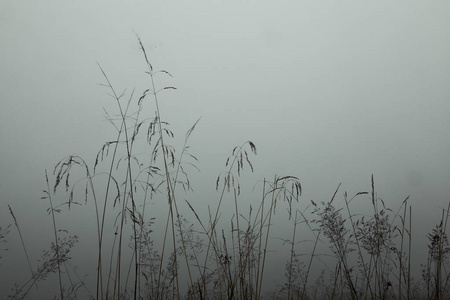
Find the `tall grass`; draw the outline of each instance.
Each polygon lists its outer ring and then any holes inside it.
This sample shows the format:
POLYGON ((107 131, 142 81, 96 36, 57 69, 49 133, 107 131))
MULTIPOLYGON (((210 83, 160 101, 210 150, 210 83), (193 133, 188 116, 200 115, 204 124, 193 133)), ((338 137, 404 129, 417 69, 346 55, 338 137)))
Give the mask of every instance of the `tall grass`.
MULTIPOLYGON (((428 260, 421 265, 421 278, 413 278, 411 250, 414 245, 412 235, 412 209, 407 196, 396 209, 389 208, 377 194, 373 175, 370 181, 372 189, 350 195, 338 186, 329 200, 314 201, 302 199, 302 186, 298 177, 290 175, 261 179, 250 195, 242 195, 241 179, 247 171, 254 172, 252 157, 258 153, 255 143, 248 141, 234 147, 216 181, 217 201, 208 207, 206 216, 199 208, 204 204, 189 200, 179 200, 194 194, 189 174, 197 169, 198 158, 190 152, 189 140, 199 123, 199 119, 187 130, 180 150, 172 146, 175 136, 159 104, 160 96, 176 88, 171 86, 158 87, 156 82, 172 76, 167 70, 154 70, 142 42, 138 39, 146 64, 149 88, 136 96, 136 92, 117 91, 103 67, 98 66, 104 79, 103 86, 116 104, 117 113, 105 112, 106 118, 115 130, 115 137, 104 143, 92 163, 76 155, 70 155, 56 163, 51 180, 45 172, 47 186, 42 198, 48 201, 53 228, 53 240, 49 250, 44 251, 37 266, 33 267, 15 215, 10 208, 31 273, 29 280, 13 287, 8 299, 33 299, 31 287, 35 285, 36 295, 40 295, 39 284, 53 274, 57 276, 58 291, 54 290, 55 298, 64 299, 341 299, 445 299, 450 296, 448 262, 450 247, 447 238, 448 209, 442 211, 441 221, 429 233, 428 260), (95 275, 87 278, 79 275, 76 265, 71 263, 71 251, 79 239, 78 235, 70 235, 58 225, 64 222, 56 217, 62 212, 76 212, 83 198, 86 205, 93 205, 95 213, 95 262, 95 275), (274 274, 268 268, 270 260, 286 252, 284 274, 274 274), (352 201, 365 201, 372 209, 363 213, 352 212, 352 201), (286 237, 273 238, 274 225, 290 230, 286 237), (241 204, 244 197, 257 198, 246 208, 241 204), (224 210, 224 200, 233 203, 232 211, 224 210), (287 245, 287 251, 272 252, 281 245, 287 245), (273 278, 277 279, 275 286, 266 285, 273 278), (161 229, 156 237, 153 228, 161 229), (61 197, 60 189, 68 198, 61 197), (115 221, 110 225, 111 215, 115 221)), ((0 241, 5 240, 7 231, 0 229, 0 241)))

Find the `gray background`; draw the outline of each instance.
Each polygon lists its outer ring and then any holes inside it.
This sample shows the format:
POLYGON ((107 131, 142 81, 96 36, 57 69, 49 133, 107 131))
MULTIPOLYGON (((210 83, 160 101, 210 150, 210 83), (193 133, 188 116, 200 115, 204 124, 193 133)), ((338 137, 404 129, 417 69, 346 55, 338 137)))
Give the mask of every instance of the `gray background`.
MULTIPOLYGON (((44 169, 51 171, 54 165, 67 154, 77 154, 92 160, 104 142, 115 137, 114 130, 104 121, 102 107, 113 112, 116 106, 98 83, 105 82, 96 62, 101 64, 118 90, 135 88, 139 94, 149 85, 145 63, 135 35, 139 34, 155 69, 167 69, 175 78, 161 77, 158 84, 174 86, 178 89, 162 95, 161 113, 181 139, 198 117, 203 116, 191 139, 192 151, 200 160, 199 167, 202 171, 194 182, 196 204, 200 206, 215 194, 212 206, 216 205, 215 178, 224 168, 223 163, 233 147, 251 139, 259 150, 253 161, 257 173, 248 177, 250 190, 256 180, 275 175, 297 175, 304 187, 304 200, 327 201, 340 181, 348 192, 370 191, 370 175, 374 174, 378 195, 393 209, 398 208, 405 197, 411 195, 416 246, 425 251, 425 236, 437 223, 449 200, 450 155, 449 124, 450 104, 450 3, 446 1, 410 1, 61 1, 1 1, 0 10, 0 227, 12 223, 6 204, 11 205, 18 218, 26 240, 35 251, 32 256, 35 260, 51 239, 51 220, 46 215, 47 202, 40 199, 45 188, 44 169)), ((0 267, 1 291, 28 277, 27 269, 15 228, 12 229, 0 267)))

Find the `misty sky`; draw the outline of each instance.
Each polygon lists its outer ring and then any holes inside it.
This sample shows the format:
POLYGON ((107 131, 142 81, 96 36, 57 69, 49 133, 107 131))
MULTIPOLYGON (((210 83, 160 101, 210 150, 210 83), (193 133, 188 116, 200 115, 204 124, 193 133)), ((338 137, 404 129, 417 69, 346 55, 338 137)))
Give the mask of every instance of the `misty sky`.
MULTIPOLYGON (((154 68, 168 70, 174 77, 161 76, 157 78, 159 86, 171 85, 178 88, 161 95, 161 113, 180 137, 198 118, 203 117, 191 139, 192 151, 199 159, 200 177, 195 190, 214 189, 215 180, 232 148, 251 139, 259 150, 254 160, 256 179, 275 175, 297 175, 304 186, 304 200, 327 201, 340 182, 352 193, 370 189, 370 175, 374 174, 378 195, 396 209, 409 194, 418 225, 418 233, 425 234, 437 224, 442 210, 450 199, 450 120, 450 1, 235 1, 17 1, 3 0, 0 6, 0 227, 13 223, 6 205, 11 205, 20 220, 26 237, 40 247, 47 245, 48 240, 41 241, 36 235, 52 228, 40 196, 46 187, 44 172, 68 154, 77 154, 92 160, 105 141, 114 138, 115 132, 104 120, 102 107, 113 112, 116 106, 101 85, 104 79, 97 63, 101 65, 117 89, 142 93, 149 85, 145 62, 135 34, 140 36, 154 68)), ((20 247, 15 236, 7 247, 20 247)), ((20 257, 16 262, 26 271, 26 265, 20 257)), ((1 269, 0 282, 6 269, 1 269)))

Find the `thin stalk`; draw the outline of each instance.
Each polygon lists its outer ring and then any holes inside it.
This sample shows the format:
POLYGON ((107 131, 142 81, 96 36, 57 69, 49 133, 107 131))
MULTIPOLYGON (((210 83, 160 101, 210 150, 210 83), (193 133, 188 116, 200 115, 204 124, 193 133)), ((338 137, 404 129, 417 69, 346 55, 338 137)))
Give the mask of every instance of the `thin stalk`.
POLYGON ((165 232, 163 240, 163 244, 161 254, 159 270, 158 279, 157 294, 156 299, 159 299, 160 293, 159 295, 161 283, 160 285, 162 272, 164 254, 165 252, 165 248, 168 230, 168 228, 170 217, 170 211, 167 216, 167 219, 165 228, 165 232))
MULTIPOLYGON (((62 283, 61 274, 60 263, 59 246, 57 234, 56 223, 55 219, 53 206, 52 202, 51 193, 49 192, 47 193, 50 204, 51 213, 52 215, 53 227, 55 242, 56 252, 58 271, 58 277, 60 289, 61 300, 65 299, 64 298, 63 288, 62 283)), ((47 170, 45 170, 45 174, 47 186, 48 191, 50 191, 49 181, 48 179, 47 170)))
POLYGON ((292 299, 291 298, 291 294, 292 276, 292 269, 294 254, 295 238, 296 228, 298 223, 296 222, 298 221, 297 216, 298 212, 296 209, 296 212, 294 222, 294 228, 292 237, 291 248, 291 252, 289 269, 288 284, 288 300, 292 299))
MULTIPOLYGON (((167 193, 169 205, 170 214, 172 230, 174 252, 175 266, 177 266, 177 255, 176 250, 177 248, 175 238, 175 224, 173 216, 173 204, 176 206, 174 190, 169 174, 166 149, 164 142, 163 131, 161 121, 160 112, 157 94, 155 87, 153 75, 154 75, 152 66, 148 60, 146 52, 141 41, 139 37, 138 38, 139 42, 147 63, 149 70, 148 74, 150 75, 152 87, 152 93, 155 101, 158 126, 164 165, 165 174, 167 189, 167 193)), ((193 285, 192 280, 190 269, 186 253, 186 248, 184 243, 184 239, 181 226, 181 221, 178 213, 178 209, 176 208, 177 212, 177 216, 182 243, 191 284, 191 286, 193 285)), ((178 272, 176 272, 177 295, 178 299, 180 298, 179 289, 178 272)))
MULTIPOLYGON (((33 274, 33 271, 28 253, 25 244, 19 225, 11 207, 8 204, 8 206, 10 213, 14 220, 16 228, 17 228, 22 245, 23 250, 24 250, 27 262, 32 278, 36 275, 33 274)), ((36 280, 35 282, 34 280, 33 285, 35 285, 37 293, 38 293, 40 300, 41 298, 41 297, 39 289, 36 280)), ((49 195, 49 191, 45 191, 47 195, 49 195)), ((47 181, 47 185, 48 187, 48 183, 47 181)))
MULTIPOLYGON (((260 266, 261 260, 261 254, 262 238, 262 234, 258 234, 259 239, 258 254, 258 261, 256 279, 256 291, 260 291, 259 290, 258 288, 261 283, 259 281, 260 266)), ((264 178, 263 185, 263 192, 261 204, 261 214, 260 227, 259 232, 262 233, 263 227, 264 204, 265 196, 265 187, 266 181, 264 178)), ((258 295, 257 298, 258 300, 258 295)))
MULTIPOLYGON (((108 176, 103 207, 102 217, 101 221, 99 237, 98 263, 97 270, 97 298, 99 295, 99 290, 101 294, 101 299, 103 299, 103 289, 102 266, 102 251, 104 228, 105 220, 107 203, 112 176, 108 176)), ((102 67, 97 63, 101 71, 107 82, 107 86, 111 91, 114 98, 117 102, 119 107, 121 108, 119 100, 120 98, 113 87, 108 77, 102 67)), ((115 145, 110 165, 109 174, 112 175, 114 163, 116 156, 119 142, 116 142, 115 145)), ((120 129, 118 129, 118 135, 116 140, 119 141, 124 127, 126 125, 123 118, 122 119, 120 129)), ((109 289, 109 281, 108 279, 107 288, 107 294, 109 289)), ((120 238, 119 247, 120 248, 121 239, 120 238)), ((114 290, 116 289, 114 286, 114 290)))
POLYGON ((272 216, 274 204, 276 199, 275 193, 274 192, 277 187, 277 182, 276 177, 275 175, 274 184, 275 184, 272 193, 271 205, 269 211, 269 218, 268 222, 266 235, 264 248, 263 251, 263 256, 261 272, 259 281, 260 281, 259 289, 258 291, 257 298, 261 296, 262 282, 264 271, 266 257, 267 251, 268 242, 272 216))
POLYGON ((303 287, 302 294, 300 299, 304 299, 306 292, 307 285, 307 281, 309 277, 309 273, 311 269, 312 264, 315 253, 316 248, 319 240, 319 237, 321 233, 321 229, 319 229, 319 231, 316 237, 314 245, 309 262, 308 267, 306 274, 306 278, 303 287))
MULTIPOLYGON (((239 263, 239 260, 236 264, 236 248, 235 245, 236 245, 235 240, 235 235, 234 235, 236 230, 234 226, 234 216, 233 216, 230 221, 231 230, 232 248, 232 259, 234 267, 233 269, 237 271, 240 267, 237 263, 239 263)), ((238 284, 238 279, 236 279, 236 292, 239 296, 241 294, 240 287, 242 285, 239 281, 239 286, 238 284)), ((239 279, 240 273, 240 272, 237 274, 238 276, 239 279)), ((240 252, 239 248, 238 251, 239 252, 240 252)))
MULTIPOLYGON (((239 218, 239 214, 237 202, 237 197, 236 190, 234 187, 234 197, 236 217, 237 231, 238 248, 239 262, 238 267, 239 265, 239 276, 240 278, 242 271, 243 273, 242 259, 241 246, 240 231, 239 218)), ((243 287, 240 283, 240 290, 241 292, 243 287)), ((239 278, 238 280, 237 278, 237 282, 240 282, 239 278)))
MULTIPOLYGON (((122 119, 123 128, 125 133, 125 138, 127 153, 127 170, 125 178, 124 192, 124 196, 122 205, 121 216, 121 221, 119 239, 118 248, 117 265, 116 269, 114 291, 118 290, 117 291, 117 296, 118 300, 120 300, 121 267, 122 247, 123 231, 126 213, 126 209, 128 204, 128 195, 131 199, 132 203, 132 213, 133 219, 135 216, 135 206, 133 190, 133 186, 131 164, 131 150, 126 121, 126 116, 128 109, 130 103, 133 95, 133 92, 129 99, 125 112, 123 111, 122 106, 119 101, 122 96, 117 96, 114 92, 114 97, 116 98, 122 119), (129 193, 126 192, 128 188, 128 184, 130 185, 129 189, 129 193)), ((134 299, 136 299, 136 291, 138 274, 136 274, 138 268, 137 255, 135 255, 135 280, 134 299)), ((133 220, 134 249, 135 253, 137 250, 137 245, 136 224, 133 220)), ((115 299, 115 291, 112 298, 115 299)))
MULTIPOLYGON (((369 273, 366 269, 366 267, 362 251, 360 245, 357 233, 356 232, 355 224, 353 221, 353 217, 350 211, 349 204, 355 197, 364 193, 358 193, 348 201, 347 198, 347 192, 345 192, 344 197, 344 199, 349 217, 353 232, 356 242, 358 250, 358 254, 361 260, 361 261, 363 268, 364 275, 366 280, 367 286, 372 296, 373 296, 371 285, 371 281, 370 278, 369 273)), ((367 289, 366 290, 366 294, 367 294, 367 289)), ((365 299, 367 296, 367 295, 366 296, 365 294, 365 299)))
MULTIPOLYGON (((442 262, 444 259, 444 245, 446 234, 446 230, 449 216, 450 206, 450 202, 449 202, 447 210, 445 212, 445 221, 443 222, 443 226, 441 229, 441 234, 439 246, 439 264, 438 269, 439 287, 440 289, 440 284, 442 268, 442 262)), ((446 288, 442 288, 442 297, 444 296, 446 288)), ((448 278, 448 276, 446 276, 446 280, 445 287, 447 286, 448 278)), ((438 293, 440 293, 440 290, 437 290, 438 293)), ((444 217, 441 218, 444 220, 444 217)), ((444 215, 444 210, 443 213, 444 215)))
MULTIPOLYGON (((213 235, 215 231, 215 227, 218 221, 218 218, 221 205, 222 201, 224 197, 226 186, 226 184, 224 184, 222 190, 218 205, 215 214, 214 219, 210 220, 211 227, 209 237, 208 245, 206 253, 205 261, 203 267, 203 276, 202 274, 203 281, 205 280, 206 272, 206 267, 208 259, 209 252, 212 244, 215 251, 217 252, 215 246, 213 242, 213 235)), ((228 173, 231 173, 231 171, 234 165, 238 158, 238 154, 242 151, 243 147, 247 142, 245 142, 240 146, 238 151, 231 163, 230 166, 228 173)), ((204 285, 205 290, 206 290, 206 286, 204 285)))
MULTIPOLYGON (((113 258, 115 246, 117 238, 118 233, 118 229, 116 226, 116 230, 114 234, 113 244, 111 248, 110 260, 109 267, 108 278, 112 278, 111 277, 113 262, 113 258)), ((110 280, 109 279, 107 284, 106 291, 106 299, 109 299, 108 295, 109 293, 109 284, 110 280)))
POLYGON ((402 276, 403 258, 404 235, 405 227, 405 221, 407 210, 407 205, 405 205, 404 208, 403 217, 401 221, 402 223, 401 238, 401 242, 399 260, 399 276, 398 274, 399 281, 398 286, 399 284, 398 290, 398 295, 400 300, 402 297, 402 284, 401 280, 402 276))
MULTIPOLYGON (((164 141, 162 132, 162 128, 161 121, 159 113, 159 109, 156 92, 153 92, 157 109, 157 114, 159 130, 160 134, 161 146, 163 156, 165 173, 167 188, 167 192, 169 207, 169 212, 171 222, 172 230, 172 236, 174 251, 174 265, 177 266, 177 255, 176 250, 177 248, 175 238, 175 226, 173 216, 172 192, 171 185, 168 168, 168 165, 166 157, 166 153, 164 145, 164 141)), ((179 288, 178 275, 178 271, 175 275, 177 290, 177 296, 180 300, 179 288)), ((154 90, 154 83, 153 76, 151 76, 152 85, 154 90)))
POLYGON ((410 297, 411 293, 410 289, 411 273, 410 275, 411 267, 411 255, 412 237, 412 207, 410 204, 409 209, 409 216, 410 214, 409 223, 409 236, 408 255, 408 274, 407 289, 408 291, 407 295, 407 299, 410 300, 410 297))

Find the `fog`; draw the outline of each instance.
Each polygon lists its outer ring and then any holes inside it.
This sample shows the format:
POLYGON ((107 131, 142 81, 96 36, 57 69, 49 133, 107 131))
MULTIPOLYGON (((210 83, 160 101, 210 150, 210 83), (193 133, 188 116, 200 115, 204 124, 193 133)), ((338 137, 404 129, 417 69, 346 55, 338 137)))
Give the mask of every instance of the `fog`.
MULTIPOLYGON (((175 136, 173 144, 180 151, 186 131, 201 117, 189 141, 191 153, 197 157, 199 172, 188 168, 194 192, 180 193, 180 201, 186 199, 207 217, 207 205, 215 209, 221 195, 215 189, 217 175, 226 170, 225 162, 234 147, 250 140, 257 146, 257 155, 250 157, 255 173, 246 166, 240 181, 243 191, 243 214, 248 214, 248 204, 260 200, 257 190, 262 190, 259 180, 289 175, 298 177, 303 190, 300 200, 303 209, 313 201, 329 201, 341 182, 336 207, 344 207, 342 193, 371 192, 371 177, 373 173, 377 195, 395 212, 408 195, 412 211, 415 268, 426 262, 428 234, 440 221, 443 209, 447 209, 450 192, 450 121, 450 18, 450 3, 446 1, 371 1, 200 1, 33 1, 3 1, 0 5, 0 148, 0 225, 3 229, 12 224, 5 243, 0 243, 0 297, 5 298, 15 283, 24 284, 30 277, 28 265, 8 204, 13 209, 28 249, 32 265, 36 266, 42 250, 48 249, 53 237, 52 218, 47 214, 48 200, 40 199, 47 188, 45 170, 51 175, 57 163, 69 154, 78 155, 93 165, 97 153, 105 142, 116 139, 116 130, 105 120, 104 109, 114 115, 118 114, 116 101, 109 96, 100 65, 119 93, 125 90, 127 100, 135 88, 134 105, 150 84, 147 66, 137 36, 141 39, 154 70, 167 70, 174 78, 161 73, 156 76, 156 85, 177 87, 160 93, 161 118, 170 123, 175 136)), ((95 213, 89 203, 72 213, 66 210, 55 217, 62 228, 80 236, 80 242, 75 246, 80 268, 84 265, 83 251, 96 245, 95 213)), ((372 214, 370 196, 353 202, 355 212, 372 214)), ((283 241, 273 237, 270 241, 272 251, 283 251, 283 241)), ((162 197, 163 206, 154 205, 153 211, 167 215, 167 200, 162 197)), ((53 197, 59 203, 67 201, 68 195, 62 190, 53 197)), ((282 227, 274 230, 273 235, 282 239, 289 238, 282 227)), ((142 112, 148 119, 154 116, 154 107, 149 106, 142 112)), ((182 213, 192 223, 198 225, 192 212, 188 210, 182 213)), ((47 280, 57 287, 49 295, 58 295, 57 278, 47 280)), ((286 221, 286 211, 281 206, 277 214, 286 221)), ((267 271, 267 284, 276 281, 267 271)), ((95 267, 81 272, 95 274, 95 267)), ((75 196, 84 204, 82 192, 75 196)))

